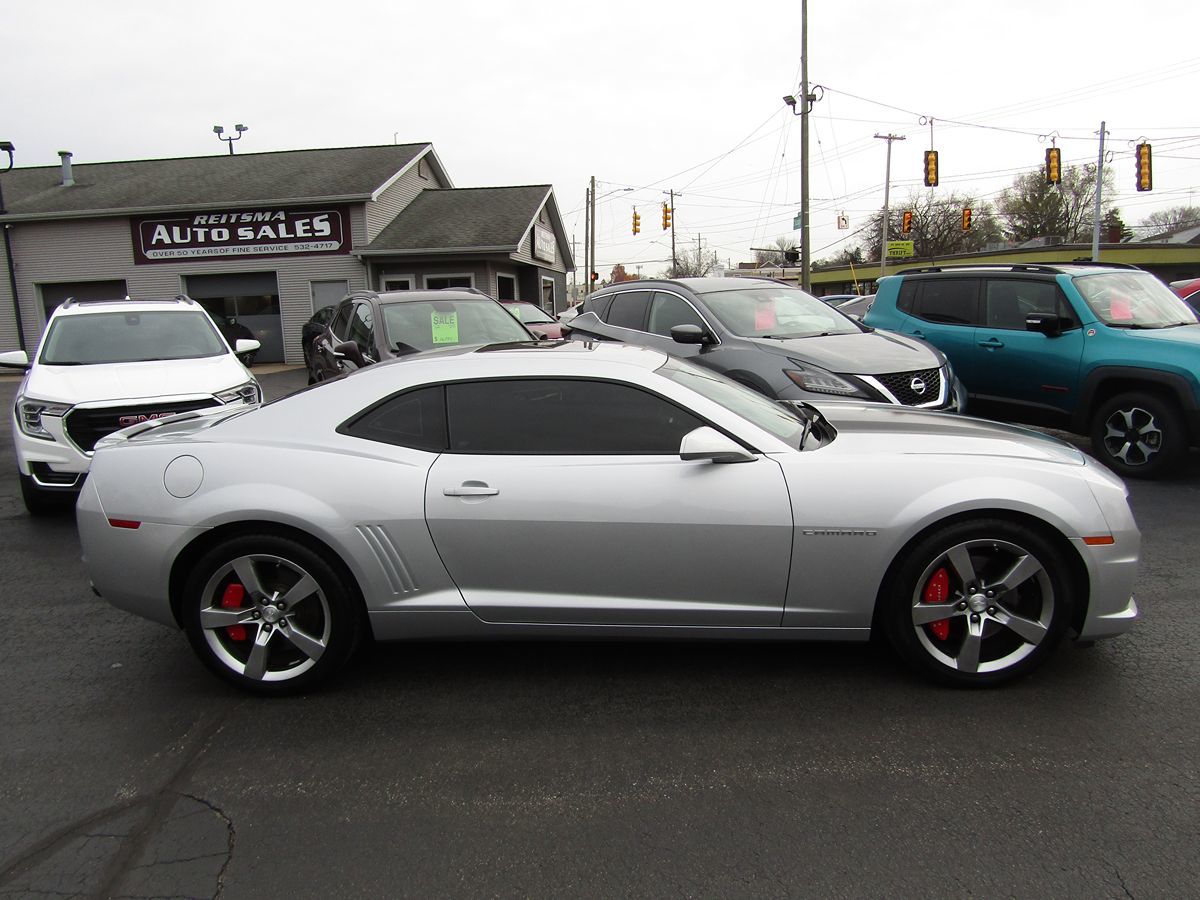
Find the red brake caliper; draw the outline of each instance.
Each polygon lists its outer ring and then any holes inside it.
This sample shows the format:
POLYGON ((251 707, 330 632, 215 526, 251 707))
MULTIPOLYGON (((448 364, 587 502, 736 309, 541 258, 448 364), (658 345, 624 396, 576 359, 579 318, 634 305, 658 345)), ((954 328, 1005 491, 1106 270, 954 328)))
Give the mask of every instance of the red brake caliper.
MULTIPOLYGON (((225 589, 220 601, 220 607, 228 609, 242 608, 246 593, 244 588, 241 584, 231 583, 225 589)), ((245 625, 236 624, 225 628, 230 640, 241 642, 247 640, 247 631, 245 625)))
MULTIPOLYGON (((943 603, 949 598, 949 578, 947 570, 943 567, 938 569, 928 581, 923 592, 923 603, 943 603)), ((950 624, 949 618, 929 623, 929 629, 938 640, 944 641, 948 639, 950 624)))

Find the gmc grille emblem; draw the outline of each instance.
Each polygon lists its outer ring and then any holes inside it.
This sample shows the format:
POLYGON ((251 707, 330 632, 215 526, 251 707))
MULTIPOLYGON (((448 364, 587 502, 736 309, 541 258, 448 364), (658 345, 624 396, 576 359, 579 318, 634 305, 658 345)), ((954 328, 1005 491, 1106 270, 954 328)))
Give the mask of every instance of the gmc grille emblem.
POLYGON ((122 428, 148 421, 169 417, 177 413, 172 412, 159 412, 161 413, 140 414, 126 415, 118 417, 118 426, 122 428))
POLYGON ((926 389, 926 384, 920 377, 914 377, 910 383, 910 389, 915 393, 919 395, 923 394, 926 389))

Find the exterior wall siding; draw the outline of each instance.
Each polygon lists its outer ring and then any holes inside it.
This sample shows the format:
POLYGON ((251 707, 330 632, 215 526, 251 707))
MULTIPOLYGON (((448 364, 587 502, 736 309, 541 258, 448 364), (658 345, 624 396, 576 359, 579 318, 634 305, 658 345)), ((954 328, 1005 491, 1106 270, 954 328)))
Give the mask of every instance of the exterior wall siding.
MULTIPOLYGON (((351 290, 366 288, 366 268, 352 255, 268 257, 135 265, 129 219, 121 218, 81 219, 14 224, 10 230, 17 267, 17 282, 27 346, 32 352, 45 326, 44 315, 36 285, 43 283, 125 279, 131 297, 170 296, 183 292, 187 275, 247 272, 273 272, 277 275, 286 363, 303 363, 300 341, 302 326, 312 314, 311 281, 321 279, 347 279, 351 290)), ((0 299, 8 313, 0 315, 0 349, 16 349, 18 344, 6 269, 0 299)), ((366 222, 362 204, 350 208, 351 240, 354 248, 365 246, 366 222)))
POLYGON ((366 243, 374 240, 385 227, 424 189, 446 187, 437 178, 431 165, 424 166, 428 177, 422 177, 418 174, 422 161, 417 161, 406 173, 382 193, 376 201, 371 201, 366 204, 366 243))

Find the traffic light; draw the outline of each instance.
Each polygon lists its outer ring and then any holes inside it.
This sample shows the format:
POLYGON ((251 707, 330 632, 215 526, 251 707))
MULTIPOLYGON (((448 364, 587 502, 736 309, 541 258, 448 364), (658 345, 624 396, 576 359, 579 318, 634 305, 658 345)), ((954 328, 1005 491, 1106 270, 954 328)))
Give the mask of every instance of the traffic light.
POLYGON ((925 151, 924 157, 925 161, 924 178, 924 184, 928 187, 936 187, 938 184, 938 152, 934 150, 925 151))
POLYGON ((1046 183, 1054 185, 1061 183, 1061 150, 1056 147, 1051 147, 1046 149, 1045 154, 1045 171, 1046 183))
POLYGON ((911 232, 913 216, 912 212, 907 210, 903 212, 902 219, 902 226, 901 230, 903 234, 908 234, 911 232))
POLYGON ((632 216, 632 234, 637 235, 640 231, 640 216, 635 207, 632 216))
POLYGON ((597 281, 599 277, 597 272, 592 270, 591 275, 591 280, 593 283, 597 281))
POLYGON ((1152 190, 1152 168, 1151 145, 1145 142, 1137 144, 1135 156, 1136 182, 1136 190, 1140 192, 1152 190))
POLYGON ((672 211, 668 203, 664 201, 662 204, 662 230, 667 230, 671 227, 672 215, 672 211))
POLYGON ((965 232, 970 230, 972 217, 972 208, 964 208, 962 212, 962 230, 965 232))

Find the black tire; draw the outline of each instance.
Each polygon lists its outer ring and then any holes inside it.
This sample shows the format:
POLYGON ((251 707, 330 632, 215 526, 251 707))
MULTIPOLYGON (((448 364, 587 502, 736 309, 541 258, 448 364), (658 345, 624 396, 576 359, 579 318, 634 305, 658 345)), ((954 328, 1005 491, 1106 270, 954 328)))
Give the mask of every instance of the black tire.
POLYGON ((1038 531, 1001 519, 982 519, 949 524, 906 546, 883 594, 880 621, 891 644, 906 662, 940 682, 961 686, 987 687, 1027 675, 1044 661, 1059 643, 1070 619, 1072 580, 1061 552, 1038 531), (1013 581, 1005 586, 1005 575, 1013 581))
POLYGON ((19 474, 21 492, 25 507, 30 515, 39 517, 63 513, 74 506, 78 494, 72 491, 55 491, 39 488, 34 482, 31 476, 19 474))
POLYGON ((190 644, 205 665, 221 678, 242 689, 259 694, 278 695, 308 691, 335 674, 352 656, 364 632, 365 610, 341 575, 324 555, 295 540, 277 535, 245 535, 228 539, 205 553, 188 574, 182 597, 182 619, 190 644), (296 593, 288 602, 289 590, 296 593))
POLYGON ((1099 406, 1093 417, 1090 432, 1093 454, 1122 477, 1157 478, 1167 474, 1179 464, 1188 447, 1188 438, 1182 417, 1174 404, 1154 394, 1138 392, 1129 392, 1114 397, 1099 406))

